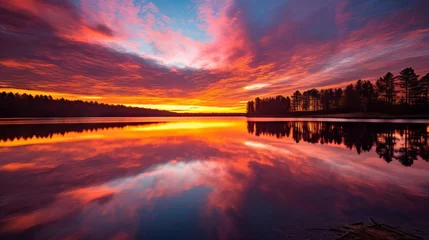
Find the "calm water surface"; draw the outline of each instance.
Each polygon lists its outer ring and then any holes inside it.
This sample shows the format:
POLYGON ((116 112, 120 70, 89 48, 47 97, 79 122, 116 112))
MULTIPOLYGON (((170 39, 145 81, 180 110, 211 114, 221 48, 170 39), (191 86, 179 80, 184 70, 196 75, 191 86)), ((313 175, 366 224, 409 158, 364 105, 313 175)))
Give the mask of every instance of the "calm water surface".
POLYGON ((302 121, 276 121, 239 118, 149 118, 144 119, 79 119, 31 120, 19 119, 2 121, 0 127, 0 239, 260 239, 303 239, 329 239, 327 235, 309 229, 368 220, 369 217, 413 231, 425 238, 429 238, 429 161, 428 124, 420 121, 416 123, 380 122, 375 123, 302 121))

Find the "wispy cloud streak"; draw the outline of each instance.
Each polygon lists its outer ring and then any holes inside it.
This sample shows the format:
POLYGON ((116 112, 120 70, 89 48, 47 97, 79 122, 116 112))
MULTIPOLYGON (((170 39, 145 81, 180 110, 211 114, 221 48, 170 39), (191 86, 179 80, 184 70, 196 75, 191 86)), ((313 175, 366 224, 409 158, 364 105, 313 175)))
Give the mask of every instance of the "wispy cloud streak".
POLYGON ((0 87, 57 93, 67 95, 102 97, 103 102, 136 105, 147 105, 184 111, 243 111, 243 101, 258 96, 284 94, 315 87, 342 86, 359 78, 374 80, 388 71, 399 72, 402 68, 411 66, 423 74, 429 70, 429 19, 426 13, 429 8, 427 1, 414 0, 405 2, 367 1, 352 2, 334 1, 324 1, 281 2, 270 0, 263 3, 234 0, 211 1, 205 0, 174 6, 160 2, 99 0, 89 1, 14 0, 0 3, 0 43, 2 47, 0 54, 0 87), (168 9, 183 9, 184 14, 176 16, 168 9))

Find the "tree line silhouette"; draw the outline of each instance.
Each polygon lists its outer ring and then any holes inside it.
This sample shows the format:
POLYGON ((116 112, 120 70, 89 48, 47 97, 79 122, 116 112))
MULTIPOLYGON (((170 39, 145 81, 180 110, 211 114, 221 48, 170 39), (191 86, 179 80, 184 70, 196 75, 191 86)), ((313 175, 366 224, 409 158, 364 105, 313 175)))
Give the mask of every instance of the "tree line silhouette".
POLYGON ((138 117, 149 116, 173 116, 177 114, 167 111, 133 107, 128 107, 121 105, 112 105, 90 101, 91 102, 78 100, 74 101, 66 100, 64 98, 58 99, 53 99, 52 96, 42 95, 33 96, 25 93, 23 94, 2 92, 0 95, 0 117, 119 117, 134 116, 138 117))
POLYGON ((396 113, 425 113, 429 112, 429 73, 420 78, 415 72, 413 68, 405 68, 396 76, 389 72, 377 80, 374 85, 371 81, 365 80, 358 80, 355 84, 351 84, 343 88, 315 89, 315 88, 302 92, 297 90, 290 96, 285 97, 281 95, 275 97, 259 98, 247 102, 247 107, 246 111, 248 115, 280 115, 292 112, 316 112, 335 113, 356 112, 360 111, 367 112, 396 113))
POLYGON ((388 163, 394 160, 398 160, 403 166, 410 166, 419 158, 429 162, 429 136, 427 124, 409 124, 387 123, 325 122, 256 122, 248 121, 247 126, 248 132, 257 136, 263 135, 274 136, 277 138, 292 137, 297 144, 301 141, 312 143, 345 145, 349 149, 355 149, 357 154, 371 151, 375 145, 375 152, 388 163))

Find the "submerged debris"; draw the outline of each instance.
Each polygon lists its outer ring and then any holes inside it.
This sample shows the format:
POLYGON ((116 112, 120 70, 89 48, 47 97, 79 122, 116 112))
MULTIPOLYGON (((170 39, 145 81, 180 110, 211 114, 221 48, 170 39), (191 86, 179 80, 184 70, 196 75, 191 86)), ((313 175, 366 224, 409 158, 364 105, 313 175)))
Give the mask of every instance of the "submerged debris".
POLYGON ((370 240, 408 240, 422 240, 422 238, 406 231, 398 227, 391 226, 387 224, 377 222, 370 217, 370 223, 368 224, 361 222, 323 229, 324 228, 311 229, 309 230, 313 230, 328 231, 333 233, 338 236, 334 239, 341 240, 367 239, 370 240))

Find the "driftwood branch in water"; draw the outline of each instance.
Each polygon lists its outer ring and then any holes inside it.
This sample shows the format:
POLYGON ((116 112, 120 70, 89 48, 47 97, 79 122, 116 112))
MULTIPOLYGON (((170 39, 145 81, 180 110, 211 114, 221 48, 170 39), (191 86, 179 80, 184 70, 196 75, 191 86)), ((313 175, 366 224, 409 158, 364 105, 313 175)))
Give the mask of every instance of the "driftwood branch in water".
POLYGON ((369 225, 362 222, 359 222, 335 227, 325 228, 313 228, 307 230, 325 231, 329 231, 335 233, 338 237, 334 239, 341 240, 364 239, 373 240, 391 239, 414 240, 422 240, 422 238, 406 231, 398 227, 391 226, 387 224, 378 222, 371 218, 369 225))

